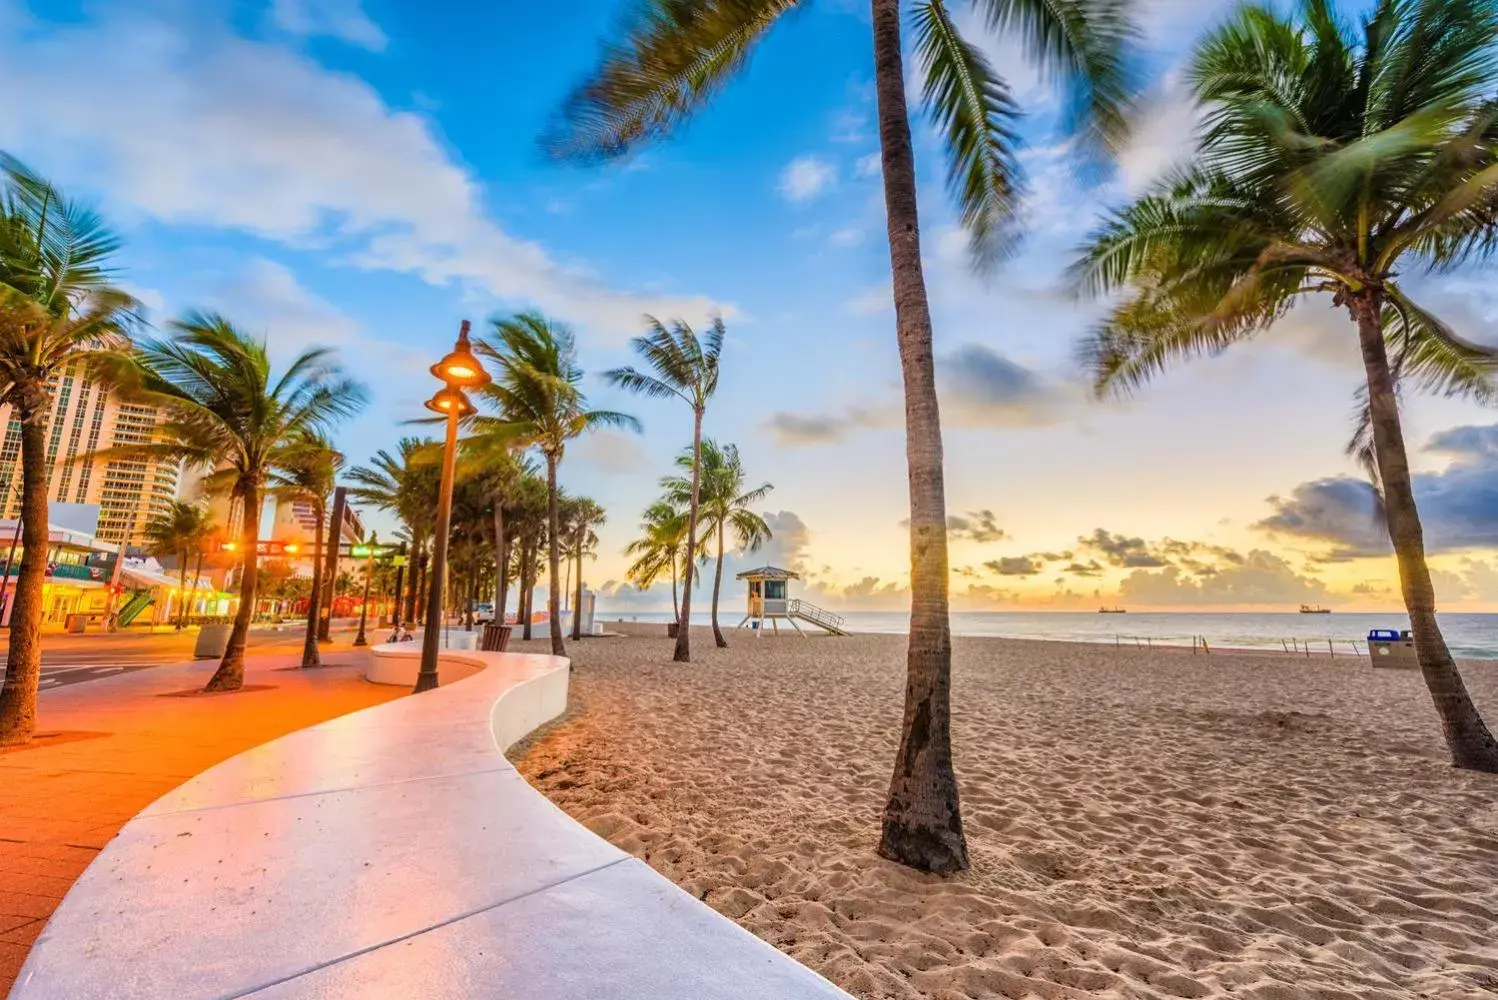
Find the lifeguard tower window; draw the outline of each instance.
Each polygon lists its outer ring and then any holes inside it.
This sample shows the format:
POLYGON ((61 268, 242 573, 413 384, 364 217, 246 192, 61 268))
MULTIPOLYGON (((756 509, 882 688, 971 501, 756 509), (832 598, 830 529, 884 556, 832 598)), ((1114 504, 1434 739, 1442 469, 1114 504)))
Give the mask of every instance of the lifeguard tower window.
POLYGON ((785 600, 787 593, 787 582, 783 580, 768 580, 763 582, 765 590, 764 597, 768 600, 785 600))

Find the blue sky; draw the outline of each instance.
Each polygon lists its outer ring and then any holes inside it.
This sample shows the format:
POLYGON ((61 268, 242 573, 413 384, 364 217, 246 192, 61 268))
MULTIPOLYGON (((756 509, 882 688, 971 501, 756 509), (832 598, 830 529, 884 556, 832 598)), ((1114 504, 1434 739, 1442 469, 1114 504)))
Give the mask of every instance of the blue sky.
MULTIPOLYGON (((806 570, 812 591, 839 607, 899 607, 904 599, 904 463, 864 4, 824 0, 778 27, 742 77, 686 133, 623 164, 585 171, 544 161, 535 141, 550 112, 590 64, 619 0, 571 0, 567 5, 323 0, 71 2, 0 0, 0 93, 0 145, 99 205, 127 236, 125 280, 162 321, 190 307, 222 309, 284 356, 313 342, 335 345, 372 390, 376 404, 340 436, 355 463, 399 437, 434 386, 424 368, 449 345, 459 320, 530 306, 575 325, 589 370, 622 364, 643 312, 700 321, 716 309, 731 327, 723 388, 709 416, 709 433, 740 444, 752 475, 777 486, 767 508, 779 533, 766 558, 806 570)), ((918 123, 924 232, 947 428, 949 504, 953 513, 958 607, 1167 607, 1394 606, 1392 566, 1366 534, 1352 468, 1342 457, 1358 370, 1351 325, 1323 303, 1296 313, 1261 342, 1173 374, 1128 405, 1089 402, 1072 355, 1096 308, 1068 296, 1060 272, 1100 206, 1127 197, 1185 152, 1195 118, 1176 70, 1190 40, 1231 6, 1215 0, 1143 0, 1149 89, 1136 140, 1111 176, 1078 177, 1058 126, 1059 97, 1009 45, 985 42, 1024 106, 1030 237, 1022 254, 987 284, 968 273, 929 129, 918 123)), ((1498 598, 1498 531, 1482 523, 1498 509, 1493 415, 1467 403, 1411 398, 1408 435, 1434 505, 1453 520, 1432 526, 1445 606, 1490 609, 1498 598)), ((618 580, 633 525, 689 429, 688 415, 663 404, 620 398, 593 381, 593 401, 640 415, 644 436, 597 436, 569 452, 563 482, 610 509, 596 580, 618 580)), ((1498 315, 1498 298, 1478 274, 1425 283, 1427 299, 1479 340, 1498 315)), ((646 606, 662 598, 609 589, 615 606, 646 606)))

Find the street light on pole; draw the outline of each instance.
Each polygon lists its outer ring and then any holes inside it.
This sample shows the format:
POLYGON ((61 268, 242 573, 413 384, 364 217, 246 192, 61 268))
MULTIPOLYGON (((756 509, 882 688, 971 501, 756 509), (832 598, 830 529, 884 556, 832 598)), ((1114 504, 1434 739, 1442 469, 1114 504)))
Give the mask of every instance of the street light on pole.
MULTIPOLYGON (((373 573, 375 556, 379 549, 377 542, 377 535, 372 534, 370 540, 366 545, 367 555, 365 570, 365 577, 358 633, 351 645, 359 647, 367 645, 366 632, 368 607, 373 573)), ((352 550, 351 554, 357 554, 357 548, 352 550)))
POLYGON ((459 422, 475 411, 463 390, 485 386, 492 380, 473 352, 469 340, 470 322, 463 320, 454 350, 432 367, 430 372, 445 385, 425 404, 427 408, 446 417, 446 433, 443 453, 436 527, 420 668, 414 694, 438 687, 437 663, 441 637, 440 632, 444 603, 443 594, 451 516, 454 472, 459 422))

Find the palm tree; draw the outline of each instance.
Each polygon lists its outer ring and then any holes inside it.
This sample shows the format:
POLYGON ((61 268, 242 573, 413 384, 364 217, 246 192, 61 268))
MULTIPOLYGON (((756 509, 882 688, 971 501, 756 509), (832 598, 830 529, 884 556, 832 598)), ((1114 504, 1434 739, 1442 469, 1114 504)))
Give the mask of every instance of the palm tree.
POLYGON ((576 584, 573 605, 572 639, 580 640, 582 636, 582 624, 581 605, 584 591, 583 572, 584 556, 596 548, 598 537, 594 529, 607 523, 606 511, 595 501, 586 497, 569 499, 565 530, 570 540, 577 569, 576 584))
POLYGON ((419 568, 422 564, 424 550, 433 530, 440 486, 440 444, 430 439, 404 438, 399 441, 394 454, 386 450, 378 451, 368 466, 354 467, 345 478, 352 484, 349 490, 350 497, 396 515, 406 527, 410 543, 410 566, 407 583, 405 622, 414 624, 420 603, 418 597, 421 591, 419 568))
POLYGON ((302 668, 320 667, 319 636, 323 590, 323 543, 328 509, 344 459, 323 434, 307 433, 289 442, 276 457, 269 479, 269 493, 279 498, 308 505, 312 510, 315 525, 307 629, 304 643, 302 668))
MULTIPOLYGON (((716 538, 716 563, 712 601, 712 624, 716 645, 720 648, 727 647, 718 619, 723 566, 727 532, 732 529, 736 549, 752 552, 757 551, 773 534, 763 517, 750 508, 762 501, 774 488, 769 482, 748 490, 745 486, 745 474, 737 445, 720 446, 709 438, 701 443, 701 511, 706 528, 704 538, 716 538)), ((671 501, 678 504, 690 491, 690 480, 682 476, 666 478, 663 484, 671 501)), ((679 467, 686 469, 692 465, 691 452, 685 452, 676 459, 679 467)))
POLYGON ((598 427, 640 428, 637 419, 615 411, 589 410, 579 386, 583 373, 577 363, 574 336, 567 327, 535 313, 521 313, 494 323, 497 342, 479 341, 475 349, 496 361, 500 369, 493 383, 479 391, 498 411, 498 417, 474 417, 471 424, 482 433, 507 435, 520 446, 535 446, 543 455, 547 468, 548 500, 547 530, 550 584, 550 627, 553 655, 566 655, 560 619, 561 591, 557 472, 568 441, 598 427))
MULTIPOLYGON (((948 0, 870 0, 876 93, 897 339, 903 372, 911 507, 911 612, 905 705, 901 740, 884 814, 879 854, 924 871, 951 873, 968 867, 950 746, 950 627, 948 617, 948 566, 941 430, 935 382, 932 327, 922 266, 915 172, 901 40, 903 13, 908 12, 924 81, 923 104, 944 139, 950 191, 956 200, 978 264, 988 267, 1001 259, 1012 240, 1020 183, 1014 127, 1019 111, 992 65, 956 28, 948 0)), ((808 0, 638 0, 619 37, 605 44, 598 70, 573 92, 544 141, 553 155, 578 160, 611 159, 672 132, 723 89, 782 15, 811 6, 808 0)), ((1091 160, 1122 142, 1130 90, 1129 53, 1135 33, 1127 0, 966 0, 990 27, 1019 41, 1041 68, 1068 82, 1080 154, 1091 160)))
POLYGON ((290 444, 324 433, 339 420, 356 412, 366 399, 364 388, 343 376, 330 350, 317 348, 302 353, 276 378, 264 342, 255 341, 219 315, 195 313, 173 324, 173 338, 143 344, 135 360, 138 396, 165 410, 164 441, 112 449, 104 454, 177 459, 218 470, 242 512, 241 548, 243 555, 240 602, 224 658, 204 690, 233 692, 243 685, 244 649, 255 606, 258 566, 256 548, 265 489, 290 444))
POLYGON ((0 153, 0 404, 9 404, 20 427, 22 554, 10 619, 10 638, 4 686, 0 688, 0 746, 29 742, 34 731, 40 671, 40 633, 48 538, 46 433, 52 393, 48 383, 67 365, 84 365, 96 380, 105 377, 99 363, 128 347, 128 335, 136 320, 134 299, 110 284, 109 264, 119 242, 91 210, 69 199, 14 160, 0 153))
POLYGON ((186 625, 189 606, 187 582, 188 567, 191 553, 200 547, 210 518, 204 508, 197 504, 175 500, 165 512, 152 518, 146 525, 145 536, 151 554, 158 557, 167 556, 178 558, 180 577, 179 590, 182 600, 178 610, 176 629, 180 632, 186 625))
POLYGON ((1341 17, 1331 0, 1305 0, 1289 19, 1266 6, 1245 7, 1197 46, 1190 73, 1193 90, 1210 112, 1192 165, 1104 222, 1075 268, 1083 289, 1099 293, 1127 290, 1088 345, 1098 391, 1127 392, 1173 361, 1214 353, 1268 329, 1304 294, 1325 293, 1351 317, 1363 358, 1362 425, 1353 443, 1375 475, 1422 669, 1456 767, 1498 772, 1498 747, 1471 700, 1439 629, 1397 401, 1402 379, 1447 394, 1498 400, 1498 352, 1464 342, 1440 319, 1414 302, 1397 277, 1413 268, 1449 269, 1490 254, 1498 238, 1498 125, 1492 82, 1498 74, 1498 5, 1489 0, 1382 0, 1356 28, 1341 17))
MULTIPOLYGON (((631 346, 645 360, 653 375, 628 366, 605 372, 605 378, 615 385, 652 398, 682 400, 691 407, 693 414, 693 433, 691 487, 686 501, 688 514, 686 540, 687 551, 696 551, 700 493, 702 425, 707 403, 716 391, 719 379, 721 353, 726 332, 722 319, 716 319, 703 341, 687 323, 677 319, 669 330, 655 318, 646 316, 649 334, 632 339, 631 346)), ((673 659, 677 662, 690 662, 690 612, 693 563, 688 559, 683 566, 684 580, 673 659)))
POLYGON ((671 578, 674 620, 680 625, 681 618, 678 588, 678 569, 685 551, 687 519, 683 511, 666 500, 659 500, 646 509, 640 526, 641 537, 630 543, 625 553, 636 558, 627 571, 628 580, 639 590, 648 590, 663 572, 669 572, 671 578))

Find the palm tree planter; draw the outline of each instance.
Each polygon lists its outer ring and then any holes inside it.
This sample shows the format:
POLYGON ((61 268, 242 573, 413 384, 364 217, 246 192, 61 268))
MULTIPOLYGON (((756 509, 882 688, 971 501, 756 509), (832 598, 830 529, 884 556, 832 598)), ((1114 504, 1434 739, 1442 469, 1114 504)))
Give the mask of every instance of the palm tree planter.
POLYGON ((1488 0, 1382 0, 1356 29, 1345 21, 1330 0, 1306 0, 1294 18, 1284 19, 1269 7, 1245 7, 1197 46, 1190 82, 1209 113, 1192 165, 1112 217, 1095 233, 1075 269, 1084 291, 1126 293, 1089 345, 1098 391, 1128 391, 1177 360, 1213 353, 1270 328, 1300 296, 1320 293, 1349 314, 1364 363, 1363 422, 1350 449, 1369 468, 1382 503, 1420 664, 1455 766, 1498 773, 1498 745, 1476 710, 1441 634, 1400 418, 1398 389, 1402 380, 1448 395, 1498 401, 1498 352, 1466 343, 1438 318, 1415 303, 1397 279, 1413 267, 1444 269, 1488 256, 1498 238, 1498 121, 1491 96, 1498 71, 1498 5, 1488 0))
MULTIPOLYGON (((949 873, 968 867, 950 746, 950 629, 948 615, 948 566, 941 430, 934 372, 932 328, 922 268, 915 171, 901 47, 902 9, 909 13, 924 79, 923 104, 945 140, 949 187, 958 202, 979 264, 993 264, 1008 250, 1019 186, 1014 127, 1018 113, 1004 82, 980 52, 957 31, 946 0, 870 0, 880 145, 899 352, 904 383, 910 506, 912 600, 902 735, 884 814, 879 854, 922 870, 949 873)), ((554 156, 586 161, 609 160, 671 133, 718 93, 782 16, 809 6, 809 0, 641 0, 617 37, 605 43, 598 70, 572 93, 544 143, 554 156)), ((1017 38, 1044 68, 1069 84, 1082 157, 1115 148, 1123 137, 1128 93, 1128 52, 1135 30, 1121 0, 968 0, 993 28, 1017 38)))

